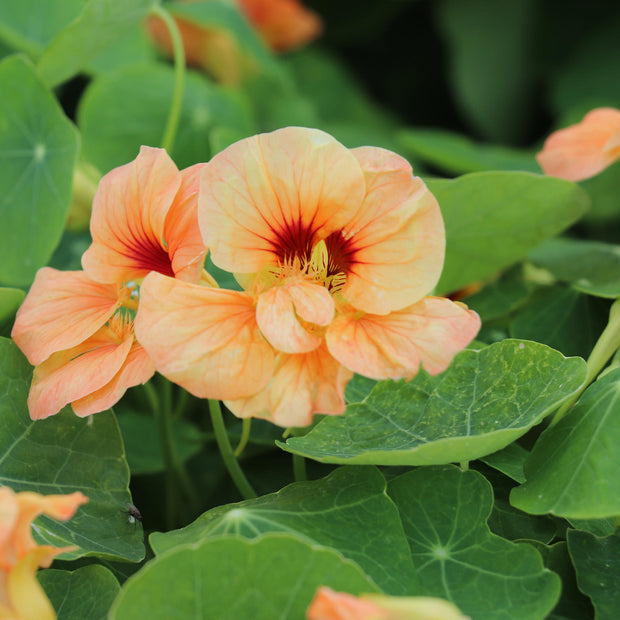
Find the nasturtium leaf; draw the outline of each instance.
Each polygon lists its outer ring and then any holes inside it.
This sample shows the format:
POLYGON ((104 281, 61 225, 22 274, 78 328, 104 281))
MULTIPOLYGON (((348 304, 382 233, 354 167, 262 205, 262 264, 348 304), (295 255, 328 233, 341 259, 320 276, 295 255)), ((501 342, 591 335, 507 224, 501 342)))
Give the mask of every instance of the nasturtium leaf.
POLYGON ((546 268, 559 280, 570 283, 575 289, 591 295, 609 298, 615 298, 620 296, 620 245, 604 243, 596 241, 561 238, 556 238, 547 241, 530 253, 529 258, 535 265, 546 268))
POLYGON ((356 374, 348 383, 345 390, 345 399, 347 403, 353 403, 362 402, 370 393, 377 383, 376 380, 356 374))
POLYGON ((489 278, 523 258, 543 241, 556 235, 580 218, 591 205, 587 194, 575 184, 561 179, 523 172, 479 172, 464 175, 453 180, 429 179, 427 185, 439 202, 446 226, 446 255, 444 268, 437 290, 438 294, 455 291, 471 283, 489 278))
POLYGON ((523 434, 578 390, 586 379, 586 364, 579 358, 566 358, 558 352, 538 343, 505 340, 476 351, 466 350, 457 355, 448 370, 432 378, 424 370, 409 382, 380 381, 364 401, 349 405, 344 415, 327 417, 305 436, 291 438, 278 445, 287 451, 324 462, 387 465, 417 465, 440 464, 475 459, 503 448, 523 434))
POLYGON ((523 472, 523 465, 529 453, 527 450, 516 443, 511 443, 503 449, 483 457, 479 459, 489 466, 499 471, 503 474, 520 483, 525 482, 525 476, 523 472))
MULTIPOLYGON (((174 89, 174 72, 172 67, 163 64, 131 65, 99 76, 86 89, 78 110, 78 123, 82 131, 84 157, 104 172, 133 160, 137 155, 141 145, 159 146, 166 126, 174 89)), ((236 128, 247 135, 253 132, 253 126, 243 98, 238 92, 227 90, 210 82, 207 78, 197 73, 189 73, 186 78, 179 128, 171 156, 180 169, 209 159, 212 155, 209 145, 209 132, 219 126, 236 128)))
POLYGON ((581 593, 577 585, 575 570, 569 555, 567 543, 563 541, 548 546, 536 541, 528 541, 541 555, 546 568, 559 575, 562 581, 562 591, 560 599, 548 620, 563 619, 582 620, 594 617, 594 610, 589 599, 581 593))
POLYGON ((85 419, 76 417, 68 407, 56 415, 44 420, 32 421, 28 415, 27 400, 33 369, 12 341, 0 337, 0 419, 0 483, 9 486, 15 491, 31 491, 46 495, 53 494, 65 494, 80 491, 89 497, 89 502, 79 508, 75 516, 67 522, 59 522, 43 516, 36 520, 33 527, 35 537, 42 543, 58 546, 79 545, 80 550, 63 555, 63 557, 77 557, 88 554, 139 562, 144 555, 141 526, 135 527, 129 523, 123 511, 131 499, 128 488, 129 473, 119 429, 112 411, 102 412, 85 419))
POLYGON ((555 537, 557 530, 557 524, 551 517, 530 515, 516 509, 506 500, 495 498, 492 512, 488 520, 488 525, 491 531, 501 537, 508 540, 532 540, 544 543, 550 543, 555 537))
POLYGON ((533 514, 550 513, 567 518, 592 519, 612 517, 620 514, 620 451, 616 448, 620 443, 620 369, 615 369, 598 380, 585 391, 576 405, 561 418, 558 423, 545 430, 538 439, 525 463, 526 482, 511 492, 511 503, 516 507, 533 514))
POLYGON ((358 564, 386 592, 392 594, 404 594, 415 589, 415 578, 409 552, 397 511, 386 493, 386 481, 376 468, 346 467, 336 470, 325 478, 309 482, 293 483, 277 493, 238 503, 217 507, 205 513, 194 522, 185 528, 167 533, 152 533, 149 540, 156 554, 160 554, 176 546, 228 534, 237 534, 251 538, 267 532, 282 531, 294 533, 316 544, 332 547, 358 564))
POLYGON ((591 297, 564 285, 541 289, 531 303, 517 312, 510 324, 510 336, 516 338, 541 342, 569 356, 576 355, 587 358, 607 323, 609 315, 609 302, 591 297))
POLYGON ((319 546, 290 534, 276 533, 262 536, 254 540, 233 536, 223 536, 177 547, 151 561, 138 573, 128 579, 111 609, 110 620, 133 620, 144 617, 154 620, 176 618, 200 618, 270 620, 302 618, 319 585, 325 585, 337 591, 345 591, 357 594, 380 591, 354 562, 344 558, 335 550, 319 546))
POLYGON ((543 619, 556 603, 560 593, 560 580, 556 575, 544 568, 539 554, 527 544, 515 544, 491 533, 486 523, 492 507, 492 491, 490 485, 481 474, 471 470, 463 472, 455 467, 441 467, 419 468, 398 477, 388 483, 388 493, 397 505, 409 543, 413 560, 420 583, 419 594, 444 598, 456 604, 464 613, 474 618, 524 620, 543 619))
POLYGON ((21 0, 17 2, 7 1, 0 3, 0 39, 16 51, 22 51, 36 57, 58 32, 73 20, 80 12, 86 0, 47 0, 43 3, 39 0, 21 0))
POLYGON ((114 576, 108 569, 98 565, 89 565, 73 571, 50 569, 40 571, 37 575, 38 579, 55 609, 59 620, 73 620, 78 619, 99 620, 105 620, 111 605, 120 591, 119 583, 114 576))
POLYGON ((581 182, 580 185, 588 194, 591 198, 592 202, 592 209, 584 216, 584 221, 597 225, 604 225, 610 221, 617 218, 620 214, 620 206, 616 197, 620 194, 620 161, 616 161, 596 176, 581 182))
POLYGON ((567 520, 574 529, 583 530, 600 537, 604 537, 613 533, 616 529, 614 518, 598 519, 578 519, 568 518, 567 520))
POLYGON ((461 174, 491 170, 506 170, 534 172, 541 172, 532 152, 524 151, 498 146, 492 146, 475 142, 463 135, 443 130, 420 128, 401 130, 397 136, 401 143, 423 161, 452 174, 461 174))
POLYGON ((73 173, 78 145, 77 133, 50 91, 43 85, 29 61, 20 56, 10 56, 0 62, 0 82, 2 89, 0 100, 0 158, 2 162, 0 169, 0 245, 4 251, 0 265, 0 281, 10 285, 29 285, 37 269, 46 263, 60 239, 70 203, 73 173))
POLYGON ((91 60, 95 58, 145 17, 149 10, 159 0, 88 0, 79 15, 54 38, 45 49, 38 61, 38 71, 47 85, 55 86, 72 77, 85 68, 91 60))
POLYGON ((532 44, 531 40, 536 6, 535 0, 522 0, 518 2, 507 0, 491 2, 484 0, 444 0, 435 4, 439 32, 444 38, 452 90, 462 112, 474 128, 486 138, 497 141, 514 141, 522 139, 523 132, 527 129, 533 100, 534 73, 532 44))
POLYGON ((580 590, 590 597, 594 606, 596 620, 616 620, 620 609, 620 589, 618 585, 620 581, 620 536, 618 532, 606 537, 598 537, 588 532, 577 530, 570 530, 567 537, 568 549, 574 565, 580 590))
MULTIPOLYGON (((141 414, 131 410, 127 410, 117 414, 117 419, 123 438, 128 462, 132 475, 156 473, 165 470, 165 465, 157 422, 152 415, 141 414)), ((199 451, 202 446, 202 434, 196 426, 188 421, 180 419, 175 421, 173 429, 174 441, 179 458, 184 461, 188 459, 199 451)))

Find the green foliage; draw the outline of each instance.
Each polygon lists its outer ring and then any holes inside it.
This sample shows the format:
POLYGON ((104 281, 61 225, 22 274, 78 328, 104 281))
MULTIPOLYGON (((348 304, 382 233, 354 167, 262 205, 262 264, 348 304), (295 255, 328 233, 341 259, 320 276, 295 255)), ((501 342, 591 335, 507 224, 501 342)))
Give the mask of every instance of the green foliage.
POLYGON ((537 343, 506 340, 477 351, 464 350, 456 357, 448 370, 434 378, 421 371, 411 382, 381 381, 362 402, 349 405, 344 415, 327 417, 303 437, 294 437, 279 446, 289 451, 324 462, 393 465, 428 465, 472 460, 503 448, 525 433, 579 389, 585 380, 586 369, 583 361, 577 358, 565 358, 557 352, 537 343))
POLYGON ((376 587, 358 566, 332 549, 315 545, 291 534, 278 533, 264 535, 252 540, 234 536, 220 536, 191 545, 181 545, 150 562, 143 571, 129 579, 111 609, 110 620, 128 620, 144 614, 154 619, 202 617, 214 617, 231 620, 244 617, 269 620, 277 618, 302 618, 318 586, 326 585, 334 589, 357 593, 378 591, 376 587))
POLYGON ((589 207, 589 198, 578 186, 563 180, 520 172, 482 172, 467 174, 452 180, 429 180, 428 185, 440 204, 445 221, 447 250, 444 269, 437 289, 437 293, 449 293, 474 282, 487 279, 520 260, 543 241, 557 234, 579 219, 589 207))
POLYGON ((43 266, 50 257, 61 236, 70 202, 72 176, 78 145, 78 138, 72 125, 65 117, 53 95, 43 84, 29 62, 21 56, 11 56, 0 62, 0 82, 3 88, 3 95, 0 99, 0 156, 2 163, 0 170, 0 244, 3 249, 3 259, 0 263, 0 281, 10 285, 29 285, 37 269, 43 266))

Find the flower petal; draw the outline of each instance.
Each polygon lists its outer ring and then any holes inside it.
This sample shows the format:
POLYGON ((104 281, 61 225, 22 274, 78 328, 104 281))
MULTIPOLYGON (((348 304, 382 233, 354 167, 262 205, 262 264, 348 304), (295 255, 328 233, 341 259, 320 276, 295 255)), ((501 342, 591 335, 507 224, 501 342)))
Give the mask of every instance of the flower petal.
POLYGON ((303 326, 299 319, 318 325, 327 325, 333 318, 335 309, 332 297, 323 286, 300 278, 293 278, 281 286, 274 286, 258 296, 256 319, 262 333, 277 350, 287 353, 305 353, 315 349, 322 343, 322 336, 312 332, 312 325, 303 326))
POLYGON ((198 397, 220 399, 245 397, 257 392, 267 384, 273 371, 274 355, 272 348, 262 336, 256 322, 253 299, 248 293, 199 286, 153 273, 143 281, 140 293, 140 304, 135 324, 137 338, 154 362, 157 370, 198 397))
POLYGON ((266 388, 250 398, 235 400, 227 400, 225 404, 238 417, 258 417, 267 419, 275 424, 285 427, 310 425, 314 413, 335 415, 343 413, 346 407, 344 399, 344 390, 353 373, 338 363, 329 353, 324 345, 309 353, 292 355, 282 354, 278 357, 276 369, 272 379, 266 388))
POLYGON ((349 258, 346 283, 342 291, 343 296, 355 307, 366 312, 384 314, 411 305, 430 292, 438 282, 442 270, 445 250, 445 235, 442 217, 436 200, 419 177, 413 177, 411 167, 405 159, 389 151, 379 148, 364 147, 351 150, 363 169, 366 181, 366 194, 362 208, 343 229, 342 236, 349 258))
POLYGON ((155 374, 155 365, 141 345, 134 340, 128 355, 121 368, 111 380, 101 388, 80 399, 74 401, 70 404, 75 414, 80 417, 84 417, 108 409, 118 402, 125 393, 128 388, 145 383, 155 374))
POLYGON ((268 264, 276 264, 286 258, 308 257, 315 242, 340 229, 359 210, 364 194, 364 179, 359 165, 351 152, 329 135, 319 130, 290 127, 240 140, 215 156, 204 169, 199 200, 199 220, 202 233, 214 263, 227 271, 238 273, 255 273, 268 264))
POLYGON ((389 620, 389 613, 374 603, 345 592, 337 592, 326 586, 320 586, 317 590, 315 595, 307 610, 306 615, 307 620, 389 620))
POLYGON ((100 389, 113 379, 126 360, 134 339, 133 333, 130 329, 119 343, 117 335, 105 326, 78 346, 54 354, 34 370, 33 380, 28 399, 28 406, 32 420, 43 419, 55 414, 67 404, 80 399, 100 389))
POLYGON ((39 270, 24 302, 18 311, 11 336, 32 365, 38 365, 55 352, 73 347, 86 339, 97 331, 121 304, 117 286, 97 283, 90 279, 84 272, 76 271, 63 272, 46 267, 39 270))
POLYGON ((197 217, 198 195, 201 174, 205 164, 201 163, 180 171, 182 182, 167 215, 164 230, 164 236, 172 263, 172 269, 176 277, 186 281, 197 283, 199 280, 207 250, 201 235, 197 217))
POLYGON ((542 151, 535 157, 545 174, 576 182, 587 179, 599 173, 620 157, 620 110, 612 108, 598 108, 588 113, 581 122, 553 133, 546 139, 542 151))
POLYGON ((447 368, 455 354, 464 348, 476 335, 480 327, 480 320, 477 314, 463 305, 444 298, 427 297, 410 307, 385 315, 366 315, 359 317, 353 312, 343 313, 334 320, 327 331, 326 340, 329 351, 339 362, 355 372, 376 379, 410 379, 416 375, 421 363, 429 374, 436 375, 447 368))
POLYGON ((174 276, 164 241, 164 222, 169 209, 181 184, 181 175, 174 163, 163 149, 143 147, 134 161, 113 170, 103 177, 94 199, 91 221, 91 234, 94 241, 82 257, 83 269, 95 280, 108 283, 127 282, 143 278, 152 270, 174 276))

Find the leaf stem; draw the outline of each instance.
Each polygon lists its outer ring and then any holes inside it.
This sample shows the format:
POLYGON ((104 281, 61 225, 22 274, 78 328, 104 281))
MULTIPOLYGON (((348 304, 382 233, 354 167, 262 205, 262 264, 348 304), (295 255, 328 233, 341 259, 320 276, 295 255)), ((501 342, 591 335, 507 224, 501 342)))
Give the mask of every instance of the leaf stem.
POLYGON ((169 154, 174 144, 179 124, 182 104, 186 69, 185 54, 182 39, 178 26, 169 12, 158 4, 155 4, 151 10, 152 14, 160 18, 165 23, 170 35, 172 43, 175 79, 172 101, 165 130, 162 138, 161 145, 169 154))
POLYGON ((620 299, 618 299, 611 305, 609 320, 607 325, 595 345, 587 361, 588 374, 585 383, 575 395, 561 407, 557 411, 552 421, 551 425, 556 424, 574 404, 585 390, 594 380, 607 363, 620 347, 620 299))
POLYGON ((209 399, 209 410, 216 440, 224 463, 232 479, 240 493, 244 499, 252 499, 257 497, 256 493, 245 476, 233 452, 223 419, 219 402, 220 401, 209 399))
POLYGON ((244 418, 242 424, 242 433, 238 444, 234 452, 234 456, 238 458, 242 453, 246 446, 249 440, 251 431, 251 418, 244 418))
POLYGON ((297 454, 293 454, 293 469, 295 481, 298 482, 306 481, 307 479, 306 462, 305 458, 297 454))

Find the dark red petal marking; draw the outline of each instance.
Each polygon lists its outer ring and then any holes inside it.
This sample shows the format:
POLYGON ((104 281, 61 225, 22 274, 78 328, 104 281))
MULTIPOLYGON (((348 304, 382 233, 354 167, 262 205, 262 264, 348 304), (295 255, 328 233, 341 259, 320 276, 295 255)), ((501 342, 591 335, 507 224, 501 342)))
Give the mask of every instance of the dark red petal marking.
POLYGON ((126 249, 126 251, 120 253, 130 260, 133 266, 138 270, 155 271, 167 276, 174 277, 171 259, 167 252, 158 242, 144 235, 135 236, 132 230, 130 238, 119 239, 126 249))
POLYGON ((348 273, 355 260, 356 251, 353 245, 352 239, 346 239, 342 236, 341 232, 337 231, 329 235, 325 240, 327 250, 329 259, 327 270, 327 276, 329 277, 341 272, 348 273))

